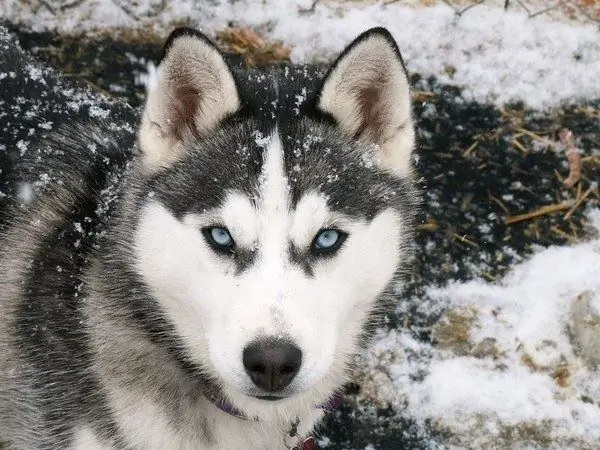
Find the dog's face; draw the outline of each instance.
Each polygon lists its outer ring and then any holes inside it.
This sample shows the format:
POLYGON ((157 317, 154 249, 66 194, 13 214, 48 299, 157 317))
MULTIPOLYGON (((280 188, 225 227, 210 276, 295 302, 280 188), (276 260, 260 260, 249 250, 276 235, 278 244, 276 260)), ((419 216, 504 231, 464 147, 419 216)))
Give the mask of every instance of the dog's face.
POLYGON ((311 76, 306 70, 292 69, 266 75, 235 73, 206 39, 193 30, 178 30, 170 37, 148 98, 139 135, 146 173, 135 233, 136 267, 186 351, 186 357, 216 381, 232 403, 249 415, 260 415, 267 404, 276 409, 320 404, 347 380, 348 367, 366 329, 407 257, 411 242, 410 220, 414 212, 415 199, 410 177, 410 158, 414 138, 408 84, 400 55, 390 35, 379 29, 362 34, 340 57, 323 79, 311 76))

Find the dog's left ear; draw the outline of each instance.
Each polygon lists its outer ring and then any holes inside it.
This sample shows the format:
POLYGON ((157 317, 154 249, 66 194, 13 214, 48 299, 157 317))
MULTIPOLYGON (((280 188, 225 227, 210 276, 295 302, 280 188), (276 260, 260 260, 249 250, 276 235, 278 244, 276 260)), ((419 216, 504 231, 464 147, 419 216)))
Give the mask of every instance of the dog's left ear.
POLYGON ((411 102, 408 78, 400 52, 391 34, 385 28, 374 28, 363 33, 343 51, 325 76, 317 101, 317 107, 334 118, 341 128, 356 138, 378 146, 379 154, 375 155, 383 167, 401 175, 409 173, 415 137, 414 128, 411 112, 411 102))

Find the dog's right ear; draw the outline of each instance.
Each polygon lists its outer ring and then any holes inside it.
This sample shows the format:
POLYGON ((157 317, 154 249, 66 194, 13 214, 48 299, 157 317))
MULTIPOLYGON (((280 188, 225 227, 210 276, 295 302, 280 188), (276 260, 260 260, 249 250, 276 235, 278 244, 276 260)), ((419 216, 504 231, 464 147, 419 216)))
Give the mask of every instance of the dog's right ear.
POLYGON ((180 156, 183 150, 185 140, 207 132, 219 124, 223 119, 239 110, 241 103, 234 78, 220 51, 201 32, 188 28, 179 28, 172 32, 165 43, 162 56, 155 75, 148 84, 148 94, 139 133, 139 140, 145 163, 148 168, 153 169, 166 166, 180 156))

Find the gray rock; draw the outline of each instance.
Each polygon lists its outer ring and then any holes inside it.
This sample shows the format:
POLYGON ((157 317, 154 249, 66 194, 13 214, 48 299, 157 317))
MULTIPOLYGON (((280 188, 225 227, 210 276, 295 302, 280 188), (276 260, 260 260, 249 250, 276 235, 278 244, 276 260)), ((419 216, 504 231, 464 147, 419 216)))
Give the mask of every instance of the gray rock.
POLYGON ((594 369, 600 367, 600 311, 593 305, 591 293, 586 291, 578 296, 572 301, 569 314, 568 332, 576 355, 578 355, 589 368, 594 369))

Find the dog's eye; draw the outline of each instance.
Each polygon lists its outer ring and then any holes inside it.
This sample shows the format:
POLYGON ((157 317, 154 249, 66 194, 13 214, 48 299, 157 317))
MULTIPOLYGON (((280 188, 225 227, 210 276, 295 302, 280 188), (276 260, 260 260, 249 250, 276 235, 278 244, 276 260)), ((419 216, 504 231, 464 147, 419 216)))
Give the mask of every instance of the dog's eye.
POLYGON ((216 227, 207 227, 202 230, 209 244, 215 249, 221 251, 231 251, 234 246, 234 241, 230 233, 226 228, 222 227, 214 226, 216 227))
POLYGON ((335 229, 322 229, 315 237, 311 249, 312 253, 318 256, 323 255, 330 255, 339 249, 346 238, 347 234, 335 229))

